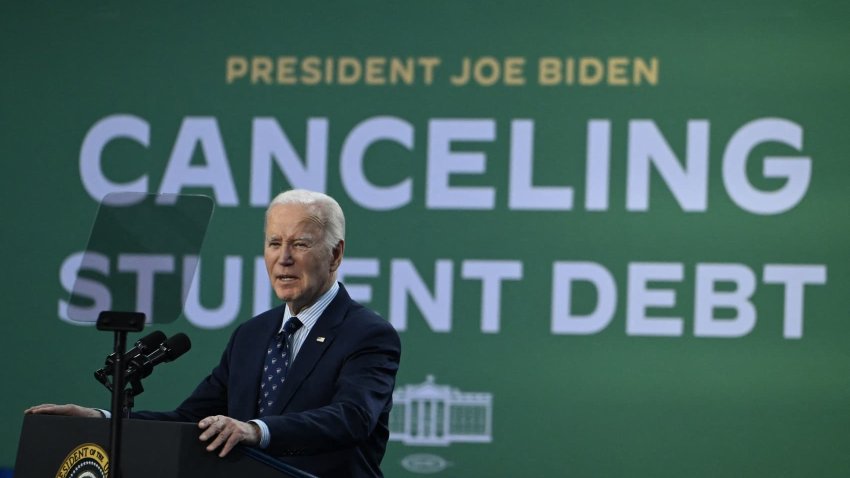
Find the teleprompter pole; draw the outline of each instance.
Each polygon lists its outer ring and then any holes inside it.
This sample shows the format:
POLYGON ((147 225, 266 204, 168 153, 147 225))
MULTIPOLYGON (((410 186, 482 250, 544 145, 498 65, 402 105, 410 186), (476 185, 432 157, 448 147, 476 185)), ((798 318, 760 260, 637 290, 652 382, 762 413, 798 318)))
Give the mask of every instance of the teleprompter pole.
POLYGON ((97 330, 114 331, 114 357, 112 393, 110 441, 110 456, 109 467, 111 476, 121 478, 120 462, 122 427, 122 422, 124 418, 125 370, 126 365, 123 358, 126 348, 126 340, 127 332, 138 332, 144 329, 145 317, 144 313, 132 312, 103 311, 98 315, 97 324, 97 330))

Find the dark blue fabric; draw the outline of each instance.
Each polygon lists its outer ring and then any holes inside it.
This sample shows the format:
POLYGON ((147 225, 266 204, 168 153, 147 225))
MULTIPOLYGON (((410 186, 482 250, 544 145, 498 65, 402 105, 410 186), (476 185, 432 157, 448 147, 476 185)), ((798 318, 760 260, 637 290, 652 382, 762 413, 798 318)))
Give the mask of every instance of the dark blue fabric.
MULTIPOLYGON (((343 286, 308 334, 288 372, 282 395, 274 406, 274 414, 263 418, 270 430, 271 440, 266 452, 296 467, 321 477, 382 477, 379 465, 384 455, 389 434, 388 423, 396 374, 399 366, 401 346, 398 334, 389 322, 351 299, 343 286)), ((137 418, 196 422, 208 416, 221 414, 245 421, 255 418, 262 368, 269 339, 279 331, 285 304, 243 323, 234 331, 219 363, 188 398, 173 412, 137 412, 132 415, 137 418)))
POLYGON ((303 325, 297 317, 292 317, 284 324, 283 331, 272 336, 269 342, 265 362, 263 368, 263 373, 257 406, 259 418, 273 413, 273 405, 281 396, 291 356, 292 342, 292 335, 303 325))

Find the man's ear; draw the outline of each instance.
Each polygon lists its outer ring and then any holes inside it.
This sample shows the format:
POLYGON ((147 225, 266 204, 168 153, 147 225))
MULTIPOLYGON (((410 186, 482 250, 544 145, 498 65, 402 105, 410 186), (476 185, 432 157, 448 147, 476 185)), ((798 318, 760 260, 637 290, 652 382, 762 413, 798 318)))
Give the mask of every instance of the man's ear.
POLYGON ((335 247, 331 250, 332 256, 332 260, 330 268, 331 272, 335 272, 339 267, 341 263, 344 253, 345 244, 344 240, 340 240, 335 247))

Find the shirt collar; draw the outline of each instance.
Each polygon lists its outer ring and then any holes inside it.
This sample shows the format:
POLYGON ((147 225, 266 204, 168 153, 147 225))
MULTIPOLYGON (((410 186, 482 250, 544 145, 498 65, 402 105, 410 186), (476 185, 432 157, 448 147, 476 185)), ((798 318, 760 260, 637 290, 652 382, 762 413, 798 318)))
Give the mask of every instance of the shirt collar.
MULTIPOLYGON (((334 281, 332 287, 322 295, 311 305, 301 310, 297 317, 303 325, 302 328, 306 333, 311 329, 336 295, 340 287, 338 282, 334 281)), ((287 304, 284 308, 284 313, 279 332, 283 332, 283 326, 292 315, 287 304)))

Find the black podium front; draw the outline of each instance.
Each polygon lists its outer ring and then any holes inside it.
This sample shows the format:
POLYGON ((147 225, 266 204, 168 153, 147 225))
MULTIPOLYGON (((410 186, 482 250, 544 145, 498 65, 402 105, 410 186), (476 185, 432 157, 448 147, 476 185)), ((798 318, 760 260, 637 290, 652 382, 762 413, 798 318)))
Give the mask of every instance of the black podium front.
MULTIPOLYGON (((171 478, 202 477, 206 478, 241 477, 245 478, 288 477, 306 478, 313 476, 254 449, 239 447, 223 458, 206 451, 202 442, 198 439, 199 431, 196 424, 134 420, 124 421, 121 462, 122 478, 171 478)), ((15 468, 15 478, 40 478, 60 476, 69 476, 74 464, 83 464, 82 458, 89 456, 95 461, 100 458, 98 450, 109 450, 109 419, 38 415, 27 415, 24 419, 15 468)))

